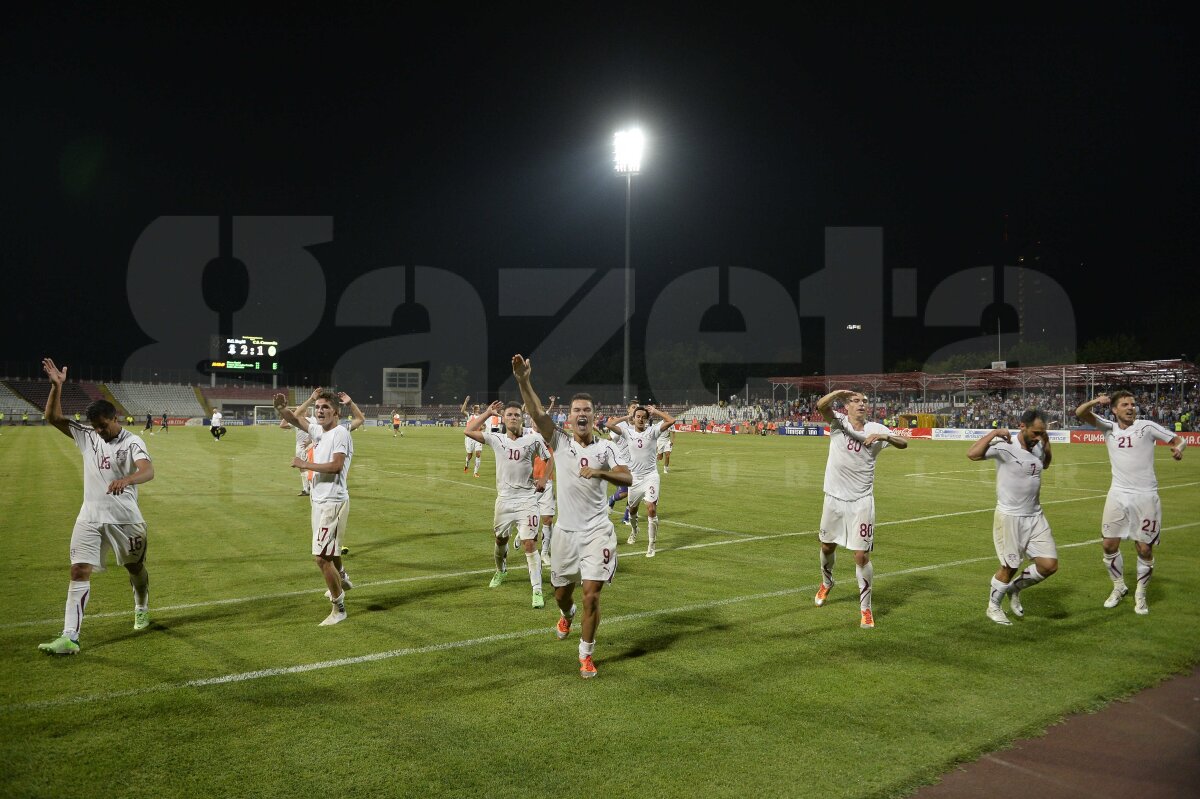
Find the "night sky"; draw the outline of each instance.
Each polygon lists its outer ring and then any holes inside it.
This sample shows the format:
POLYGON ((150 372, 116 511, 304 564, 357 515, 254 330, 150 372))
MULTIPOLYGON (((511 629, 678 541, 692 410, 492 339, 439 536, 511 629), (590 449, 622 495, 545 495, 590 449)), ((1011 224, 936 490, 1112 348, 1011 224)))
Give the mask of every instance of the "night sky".
MULTIPOLYGON (((286 343, 286 372, 326 373, 347 347, 422 327, 421 316, 397 312, 392 330, 338 325, 338 302, 355 279, 382 267, 427 266, 461 275, 481 296, 487 321, 487 388, 501 384, 512 351, 532 352, 570 310, 525 318, 499 315, 500 269, 621 269, 624 264, 625 183, 611 170, 611 133, 629 121, 640 121, 651 141, 644 170, 633 183, 632 260, 638 276, 633 346, 640 351, 651 303, 670 281, 705 267, 743 267, 768 275, 794 297, 801 280, 824 267, 826 226, 881 226, 884 270, 916 269, 918 316, 893 319, 891 281, 884 286, 883 367, 923 360, 946 343, 995 331, 994 307, 972 327, 932 329, 921 321, 926 300, 941 280, 965 268, 1027 262, 1069 291, 1079 340, 1132 332, 1144 357, 1197 357, 1200 327, 1191 307, 1198 251, 1196 58, 1189 28, 1128 22, 1106 26, 984 19, 934 25, 889 17, 838 18, 826 11, 775 21, 753 13, 617 21, 600 5, 557 18, 532 14, 432 19, 395 11, 356 11, 326 3, 301 12, 127 12, 89 6, 41 9, 6 23, 2 39, 5 313, 5 372, 30 374, 45 353, 74 366, 76 375, 119 373, 131 353, 152 341, 131 313, 127 279, 131 250, 143 231, 162 215, 233 217, 263 215, 332 216, 332 240, 309 248, 326 277, 324 312, 308 339, 286 343)), ((227 258, 208 266, 201 293, 217 318, 238 312, 253 276, 227 258)), ((820 372, 825 367, 822 319, 802 316, 803 357, 751 370, 759 375, 820 372)), ((620 382, 618 333, 591 362, 591 382, 620 382)), ((166 306, 196 287, 165 268, 154 289, 166 306)), ((289 304, 308 288, 284 282, 273 297, 289 304)), ((594 303, 596 313, 620 315, 622 295, 594 303)), ((1001 325, 1015 326, 1016 310, 1000 310, 1001 325)))

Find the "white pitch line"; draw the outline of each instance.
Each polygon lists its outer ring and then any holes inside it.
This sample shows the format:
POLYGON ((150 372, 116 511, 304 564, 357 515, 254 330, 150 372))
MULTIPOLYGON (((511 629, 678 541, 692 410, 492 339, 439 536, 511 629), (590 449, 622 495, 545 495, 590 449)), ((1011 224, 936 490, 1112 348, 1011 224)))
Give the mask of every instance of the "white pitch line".
MULTIPOLYGON (((724 534, 739 536, 733 539, 697 543, 673 547, 658 548, 658 554, 674 551, 682 551, 802 536, 815 535, 818 530, 808 530, 779 533, 748 534, 709 528, 700 528, 724 534)), ((151 608, 155 612, 208 607, 268 600, 317 593, 322 589, 307 589, 295 591, 244 597, 228 598, 188 604, 151 608)), ((358 584, 358 588, 493 573, 493 568, 391 579, 358 584)), ((978 509, 930 515, 875 523, 876 528, 975 514, 994 512, 994 506, 978 509)), ((21 627, 55 623, 58 618, 1 623, 0 630, 21 627)), ((1098 498, 1106 494, 1049 501, 1040 504, 1049 505, 1085 501, 1098 498)), ((122 617, 128 615, 128 611, 88 614, 86 618, 93 619, 122 617)), ((1160 486, 1160 490, 1165 490, 1200 485, 1198 481, 1170 486, 1160 486)), ((1176 526, 1164 527, 1164 531, 1196 526, 1200 521, 1176 526)), ((644 556, 644 552, 620 553, 620 557, 644 556)), ((659 523, 687 526, 683 523, 664 519, 659 523)))
MULTIPOLYGON (((0 706, 0 712, 6 712, 84 704, 168 691, 238 683, 278 676, 311 672, 403 657, 465 648, 541 635, 547 637, 551 628, 545 626, 535 628, 468 639, 386 651, 345 658, 242 672, 125 690, 64 697, 0 706)), ((816 583, 773 591, 706 601, 670 608, 652 610, 604 618, 606 629, 616 624, 663 616, 706 610, 754 601, 784 597, 816 590, 816 583)), ((909 568, 876 575, 876 579, 893 577, 996 560, 993 555, 909 568)), ((1098 544, 1100 539, 1063 545, 1060 549, 1098 544)))

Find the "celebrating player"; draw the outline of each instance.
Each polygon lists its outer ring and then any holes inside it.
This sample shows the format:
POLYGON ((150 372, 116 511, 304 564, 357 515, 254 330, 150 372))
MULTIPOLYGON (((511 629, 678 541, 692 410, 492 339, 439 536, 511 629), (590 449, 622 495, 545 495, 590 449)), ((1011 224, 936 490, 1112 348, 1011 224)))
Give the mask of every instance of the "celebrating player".
POLYGON ((83 457, 84 500, 72 533, 70 548, 71 563, 63 632, 60 637, 38 647, 47 654, 70 655, 79 653, 79 635, 90 592, 91 572, 105 570, 105 553, 111 551, 117 563, 128 570, 134 597, 134 631, 149 627, 148 595, 150 578, 144 564, 147 548, 146 526, 137 502, 137 486, 154 478, 154 470, 143 440, 122 427, 116 417, 116 408, 107 400, 95 400, 85 410, 88 426, 68 419, 62 414, 61 397, 68 367, 59 368, 47 357, 42 364, 51 385, 45 410, 45 420, 72 439, 83 457))
POLYGON ((634 405, 629 416, 606 420, 606 427, 623 438, 627 447, 633 479, 628 495, 627 506, 631 531, 626 543, 631 544, 636 542, 639 526, 638 511, 641 501, 645 498, 648 521, 648 538, 646 558, 654 557, 658 526, 657 504, 660 494, 660 477, 656 469, 657 439, 674 424, 675 418, 651 405, 644 407, 634 405), (652 425, 648 422, 653 415, 661 420, 652 425))
POLYGON ((1012 441, 1010 431, 1005 427, 995 429, 972 444, 966 456, 972 461, 995 460, 997 468, 997 502, 993 525, 993 536, 1000 567, 992 578, 986 616, 997 624, 1011 625, 1001 605, 1003 597, 1007 594, 1012 612, 1020 618, 1024 615, 1019 592, 1055 574, 1058 566, 1056 546, 1050 528, 1040 505, 1040 488, 1042 472, 1051 464, 1051 452, 1045 417, 1038 409, 1029 409, 1022 414, 1016 443, 1012 441), (1017 576, 1020 565, 1026 556, 1034 562, 1017 576))
MULTIPOLYGON (((478 477, 482 450, 482 443, 469 437, 465 437, 466 460, 463 471, 467 472, 474 458, 474 477, 478 477)), ((466 424, 470 425, 480 413, 480 408, 478 404, 474 405, 471 414, 465 410, 471 396, 467 395, 460 409, 460 413, 466 417, 466 424)))
POLYGON ((908 442, 880 424, 866 421, 867 406, 864 394, 850 390, 834 390, 817 401, 817 409, 830 425, 830 446, 824 480, 824 501, 819 534, 822 583, 813 601, 818 606, 823 606, 834 584, 833 573, 837 546, 841 545, 854 553, 860 604, 860 627, 874 628, 872 606, 873 584, 873 566, 870 561, 875 521, 873 490, 875 463, 879 453, 889 444, 899 449, 905 449, 908 442), (842 400, 847 414, 835 412, 832 406, 836 400, 842 400))
POLYGON ((1162 527, 1162 513, 1154 465, 1155 441, 1171 444, 1173 458, 1180 461, 1187 441, 1152 421, 1138 419, 1138 408, 1131 391, 1117 391, 1110 397, 1103 394, 1077 407, 1076 415, 1080 420, 1103 431, 1111 463, 1112 479, 1102 517, 1102 539, 1103 559, 1114 586, 1103 606, 1114 608, 1128 591, 1124 578, 1124 564, 1120 546, 1121 540, 1132 538, 1138 553, 1134 611, 1142 616, 1149 613, 1145 594, 1154 569, 1153 547, 1158 542, 1162 527), (1111 404, 1116 423, 1095 415, 1092 407, 1111 404))
POLYGON ((580 675, 586 679, 597 674, 593 658, 597 628, 600 620, 600 594, 605 582, 611 582, 617 566, 616 533, 608 517, 604 481, 619 485, 630 485, 632 477, 627 465, 614 444, 597 436, 593 428, 595 413, 593 401, 588 394, 577 394, 570 399, 569 430, 555 427, 531 386, 531 363, 519 354, 512 358, 513 373, 535 426, 554 451, 559 511, 551 541, 551 580, 560 614, 555 633, 560 640, 567 638, 576 609, 572 601, 575 584, 581 582, 583 590, 583 616, 579 649, 580 675))
MULTIPOLYGON (((490 446, 496 454, 497 497, 494 510, 495 559, 496 571, 488 587, 495 588, 503 583, 507 575, 506 562, 509 537, 515 529, 525 552, 532 591, 532 607, 544 608, 540 553, 536 546, 536 537, 539 525, 537 489, 533 475, 534 458, 551 459, 543 437, 537 432, 522 434, 523 415, 520 403, 495 401, 489 406, 486 416, 503 414, 505 429, 504 435, 481 430, 486 415, 475 416, 464 432, 468 438, 490 446)), ((541 479, 543 489, 546 480, 541 479)))
POLYGON ((353 455, 353 443, 349 431, 339 425, 339 408, 335 394, 327 389, 317 391, 315 402, 315 423, 310 424, 287 409, 285 395, 281 393, 274 396, 274 406, 285 421, 299 429, 306 429, 314 443, 313 462, 294 457, 291 467, 315 472, 311 493, 312 554, 324 578, 332 607, 329 615, 320 626, 336 625, 347 617, 343 592, 354 587, 342 566, 341 543, 347 525, 349 500, 347 478, 353 455))

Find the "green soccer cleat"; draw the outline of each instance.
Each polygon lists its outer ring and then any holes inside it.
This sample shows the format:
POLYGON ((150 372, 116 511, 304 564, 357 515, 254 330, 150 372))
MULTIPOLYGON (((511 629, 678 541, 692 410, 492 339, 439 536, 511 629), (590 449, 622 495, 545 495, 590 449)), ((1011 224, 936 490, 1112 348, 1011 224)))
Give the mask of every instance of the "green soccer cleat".
POLYGON ((135 610, 135 616, 133 628, 135 631, 139 631, 148 628, 150 624, 150 619, 148 610, 135 610))
POLYGON ((77 654, 80 650, 78 643, 65 636, 60 637, 48 643, 40 644, 38 649, 48 654, 59 655, 72 655, 77 654))
POLYGON ((538 590, 534 590, 532 596, 532 608, 537 609, 544 608, 545 603, 542 591, 538 590))
POLYGON ((507 571, 497 571, 492 578, 489 584, 489 588, 495 588, 500 586, 505 580, 507 576, 507 571))

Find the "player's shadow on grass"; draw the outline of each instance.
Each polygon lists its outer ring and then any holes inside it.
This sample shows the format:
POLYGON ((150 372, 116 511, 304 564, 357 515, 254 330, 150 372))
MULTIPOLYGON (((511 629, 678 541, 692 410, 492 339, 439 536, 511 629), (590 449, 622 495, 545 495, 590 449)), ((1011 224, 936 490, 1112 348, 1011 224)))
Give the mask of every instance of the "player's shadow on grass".
MULTIPOLYGON (((361 604, 353 602, 354 598, 352 594, 348 603, 348 611, 353 612, 361 607, 362 611, 376 613, 390 610, 426 599, 444 597, 451 594, 477 590, 481 586, 468 583, 464 583, 447 587, 443 581, 421 589, 414 590, 407 588, 385 596, 372 598, 368 604, 361 604)), ((482 586, 486 588, 486 583, 482 586)))
POLYGON ((712 612, 690 613, 686 620, 675 618, 658 622, 653 633, 636 637, 626 645, 624 651, 611 656, 605 656, 605 661, 614 662, 625 660, 633 660, 669 649, 680 639, 685 637, 690 639, 710 634, 726 633, 733 627, 729 622, 716 618, 716 614, 712 612))

